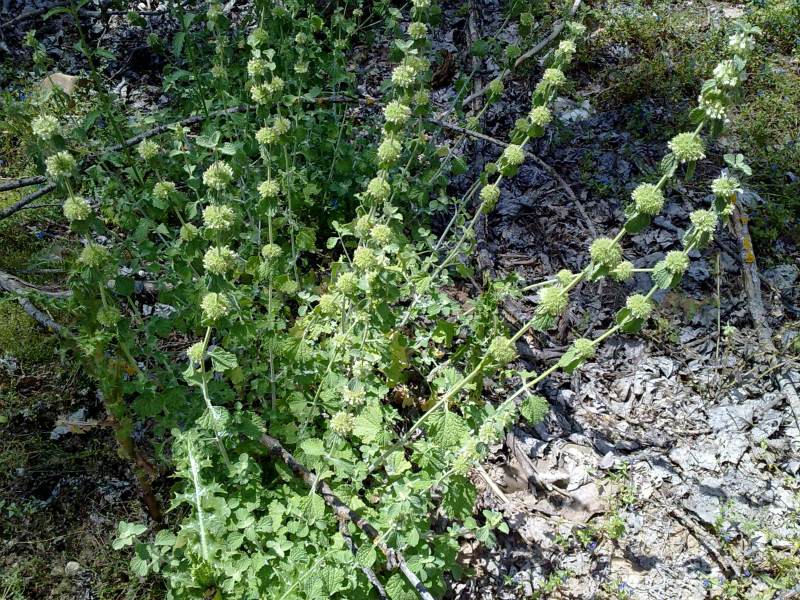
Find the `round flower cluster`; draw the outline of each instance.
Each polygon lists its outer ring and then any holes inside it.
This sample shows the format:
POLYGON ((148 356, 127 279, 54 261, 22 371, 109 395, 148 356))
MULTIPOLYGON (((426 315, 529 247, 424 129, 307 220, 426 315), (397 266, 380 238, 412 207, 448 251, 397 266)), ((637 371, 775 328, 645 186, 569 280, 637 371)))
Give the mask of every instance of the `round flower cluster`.
POLYGON ((82 250, 78 258, 79 263, 89 268, 96 269, 102 266, 109 259, 109 254, 106 248, 96 243, 88 243, 82 250))
POLYGON ((567 29, 571 36, 575 38, 579 38, 583 36, 586 32, 586 26, 579 22, 572 21, 567 24, 567 29))
POLYGON ((555 277, 559 284, 564 287, 570 285, 574 277, 574 275, 570 270, 566 269, 562 269, 557 272, 555 277))
POLYGON ((220 191, 226 188, 231 182, 233 178, 233 170, 225 161, 216 161, 210 165, 203 174, 203 183, 208 187, 215 190, 220 191))
POLYGON ((319 311, 324 315, 332 315, 337 313, 339 309, 339 302, 334 294, 327 293, 322 295, 319 299, 318 304, 319 311))
POLYGON ((352 431, 354 424, 354 417, 350 414, 344 411, 339 411, 331 417, 330 426, 331 431, 341 436, 346 436, 352 431))
POLYGON ((175 183, 168 181, 159 181, 154 185, 153 190, 153 196, 158 199, 163 200, 168 199, 171 194, 175 193, 176 189, 175 183))
POLYGON ((701 95, 698 99, 700 107, 710 119, 719 120, 724 120, 726 116, 727 108, 724 102, 720 99, 710 95, 706 96, 701 95))
POLYGON ((711 190, 717 196, 723 198, 728 199, 736 193, 741 191, 740 183, 736 178, 729 176, 720 176, 712 181, 711 190))
POLYGON ((262 59, 257 57, 253 57, 248 61, 247 66, 247 72, 249 76, 254 78, 262 76, 266 73, 267 69, 267 63, 262 59))
POLYGON ((263 182, 258 186, 258 192, 262 199, 272 199, 277 197, 280 193, 280 186, 278 182, 274 180, 270 179, 263 182))
POLYGON ((393 238, 393 234, 391 228, 386 224, 380 223, 375 225, 370 232, 370 236, 373 241, 381 246, 385 246, 391 243, 393 238))
POLYGON ((522 165, 525 159, 525 155, 522 145, 512 144, 505 148, 501 158, 505 164, 514 167, 522 165))
POLYGON ((388 199, 391 193, 391 187, 388 181, 384 177, 379 175, 370 180, 367 186, 367 195, 375 201, 384 201, 388 199))
POLYGON ((562 40, 559 44, 557 51, 557 55, 562 56, 569 61, 574 55, 576 51, 576 47, 574 42, 570 40, 562 40))
POLYGON ((690 217, 690 221, 699 232, 704 233, 713 233, 716 228, 718 221, 717 214, 713 211, 702 209, 691 212, 690 217))
POLYGON ((488 85, 488 93, 490 97, 498 97, 502 95, 504 91, 504 85, 502 79, 498 78, 494 78, 488 85))
POLYGON ((278 136, 286 134, 290 130, 291 126, 291 121, 287 118, 279 115, 274 118, 272 127, 278 136))
POLYGON ((198 230, 196 226, 190 223, 187 223, 181 226, 179 234, 181 240, 187 242, 191 241, 196 238, 198 234, 198 230))
POLYGON ((70 221, 79 221, 87 219, 91 213, 91 209, 85 198, 75 196, 68 197, 63 206, 63 212, 66 218, 70 221))
POLYGON ((282 248, 278 244, 272 243, 267 243, 262 247, 261 251, 261 255, 265 260, 270 261, 275 260, 281 257, 283 253, 282 248))
POLYGON ((629 280, 634 275, 634 265, 629 261, 622 261, 614 267, 610 274, 613 279, 617 281, 622 282, 629 280))
POLYGON ((256 132, 255 137, 257 142, 262 145, 270 145, 275 143, 279 137, 277 133, 273 127, 265 127, 267 126, 261 128, 256 132))
POLYGON ((746 54, 753 50, 755 46, 755 42, 754 38, 744 33, 738 33, 729 37, 728 46, 735 52, 741 54, 746 54))
POLYGON ((538 296, 539 304, 537 309, 546 314, 554 317, 563 314, 568 305, 569 298, 565 289, 557 285, 553 285, 542 288, 539 292, 538 296))
POLYGON ((285 83, 281 77, 273 76, 271 81, 252 86, 250 91, 252 100, 261 105, 268 103, 273 97, 277 96, 283 91, 285 83))
POLYGON ((122 317, 121 313, 115 304, 114 306, 104 306, 98 310, 96 318, 99 324, 107 328, 111 328, 115 326, 122 317))
POLYGON ((199 364, 203 361, 205 352, 205 342, 196 342, 190 346, 187 350, 187 355, 190 361, 195 364, 199 364))
POLYGON ((396 162, 399 158, 402 150, 401 142, 397 139, 388 135, 380 144, 377 151, 378 162, 383 166, 390 166, 396 162))
POLYGON ((76 165, 76 162, 73 156, 67 151, 61 151, 47 157, 45 160, 46 169, 48 174, 51 178, 65 177, 71 174, 76 165))
POLYGON ((339 275, 335 283, 336 290, 347 296, 350 296, 356 293, 358 289, 358 279, 355 273, 348 271, 339 275))
POLYGON ((373 220, 369 214, 362 214, 356 221, 354 227, 354 232, 358 238, 364 238, 369 235, 370 230, 373 226, 373 220))
POLYGON ((384 109, 384 115, 386 122, 394 125, 401 126, 407 121, 411 114, 411 109, 406 105, 396 100, 395 100, 388 103, 384 109))
POLYGON ((412 4, 414 8, 421 10, 430 7, 431 3, 431 0, 412 0, 412 4))
POLYGON ((401 88, 406 88, 410 87, 414 84, 416 76, 415 70, 410 66, 402 63, 393 69, 391 77, 393 84, 401 88))
POLYGON ((718 87, 723 88, 734 88, 740 83, 740 76, 739 71, 733 60, 723 60, 715 68, 713 72, 715 81, 718 87))
POLYGON ((629 311, 631 316, 635 319, 647 319, 651 313, 653 307, 651 301, 645 296, 641 294, 635 294, 628 297, 626 301, 626 307, 629 311))
POLYGON ((618 242, 606 237, 601 237, 593 241, 590 247, 590 256, 593 263, 610 269, 616 267, 622 259, 622 249, 618 242))
POLYGON ((143 160, 148 161, 155 159, 158 155, 160 151, 160 146, 155 142, 149 139, 144 139, 137 146, 137 152, 143 160))
POLYGON ((428 32, 427 27, 424 23, 420 22, 412 22, 408 27, 408 33, 411 38, 417 40, 424 39, 427 35, 428 32))
POLYGON ((205 294, 201 301, 201 309, 204 317, 207 321, 214 322, 228 315, 230 311, 230 306, 226 297, 222 294, 214 292, 210 292, 205 294))
POLYGON ((375 267, 378 262, 378 258, 375 253, 371 248, 364 246, 358 246, 355 250, 353 256, 353 264, 358 270, 365 271, 375 267))
POLYGON ((231 207, 224 205, 208 205, 203 211, 202 216, 205 227, 211 230, 218 231, 224 231, 232 227, 235 219, 235 213, 231 207))
POLYGON ((689 266, 690 260, 686 253, 679 251, 669 251, 664 259, 664 266, 668 272, 674 275, 682 275, 689 266))
POLYGON ((693 162, 705 158, 705 149, 703 141, 697 133, 684 132, 677 135, 668 142, 668 146, 680 163, 693 162))
POLYGON ((506 365, 512 361, 517 357, 517 352, 513 342, 508 338, 504 336, 497 336, 492 339, 488 349, 488 356, 497 364, 502 366, 506 365))
POLYGON ((219 247, 213 247, 207 250, 203 258, 203 266, 207 272, 218 275, 223 275, 233 268, 237 255, 227 246, 221 246, 219 247))
POLYGON ((342 393, 342 398, 345 405, 353 408, 357 408, 365 404, 366 400, 366 392, 362 389, 353 389, 346 387, 342 393))
POLYGON ((34 135, 39 138, 46 141, 52 138, 57 133, 59 126, 59 122, 55 117, 48 115, 42 115, 33 119, 31 123, 31 127, 34 135))
POLYGON ((490 211, 496 204, 500 196, 500 190, 498 184, 488 184, 482 188, 480 194, 480 198, 482 202, 490 207, 490 211))
POLYGON ((576 338, 572 344, 572 348, 577 355, 582 358, 585 359, 591 358, 595 354, 596 346, 593 340, 585 338, 576 338))
POLYGON ((556 89, 562 87, 566 82, 566 78, 564 74, 560 69, 553 68, 549 68, 544 71, 541 82, 556 89))
POLYGON ((532 109, 529 114, 529 118, 532 124, 540 127, 544 127, 551 123, 552 119, 551 111, 545 106, 537 106, 532 109))
POLYGON ((638 186, 632 193, 632 197, 636 210, 640 213, 651 216, 655 216, 662 210, 665 200, 664 196, 659 187, 653 184, 643 183, 638 186))

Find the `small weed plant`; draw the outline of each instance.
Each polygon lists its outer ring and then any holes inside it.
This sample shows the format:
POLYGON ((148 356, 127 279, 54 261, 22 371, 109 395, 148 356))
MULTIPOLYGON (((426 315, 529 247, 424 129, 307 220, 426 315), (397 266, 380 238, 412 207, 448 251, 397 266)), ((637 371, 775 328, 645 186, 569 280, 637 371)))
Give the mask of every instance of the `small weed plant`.
MULTIPOLYGON (((757 30, 743 24, 731 33, 727 52, 701 89, 692 129, 671 138, 656 179, 636 186, 617 234, 586 241, 587 265, 577 273, 563 270, 534 285, 511 278, 491 282, 466 306, 452 295, 453 283, 467 274, 478 220, 493 211, 505 187, 526 161, 527 146, 553 125, 552 103, 567 81, 571 59, 585 36, 585 26, 570 20, 545 56, 527 114, 520 115, 498 159, 486 164, 464 196, 453 198, 451 178, 469 171, 455 146, 442 146, 430 96, 432 50, 429 37, 441 14, 432 0, 414 0, 403 11, 381 2, 367 8, 292 0, 281 3, 254 2, 252 11, 232 22, 216 1, 202 14, 175 9, 179 28, 169 49, 151 38, 153 49, 172 56, 163 83, 183 121, 159 115, 154 128, 127 140, 129 126, 100 90, 96 109, 80 122, 60 120, 43 110, 29 121, 37 164, 63 202, 63 215, 80 244, 72 262, 70 299, 61 302, 74 316, 69 341, 97 382, 124 455, 132 461, 152 519, 163 519, 151 485, 156 469, 172 469, 174 484, 166 526, 121 522, 115 548, 133 547, 132 572, 165 578, 171 598, 441 598, 448 579, 465 575, 455 556, 465 535, 491 545, 507 527, 497 512, 473 514, 476 492, 469 473, 517 420, 541 421, 549 408, 534 388, 555 371, 573 372, 615 333, 636 334, 652 316, 656 291, 677 287, 693 256, 705 249, 741 191, 733 166, 710 182, 710 205, 694 210, 679 245, 655 265, 637 269, 625 258, 624 239, 645 229, 663 208, 675 179, 689 178, 706 154, 707 139, 720 133, 737 98, 757 30), (622 283, 643 270, 653 277, 650 291, 630 296, 601 336, 575 339, 562 357, 539 374, 518 370, 517 346, 529 332, 555 328, 577 286, 607 278, 622 283), (388 58, 393 64, 377 99, 363 96, 348 53, 356 43, 369 45, 380 28, 391 40, 388 58), (519 297, 537 288, 539 301, 531 320, 509 335, 497 309, 506 297, 519 297), (154 468, 139 446, 144 426, 159 458, 154 468)), ((460 132, 475 130, 486 107, 503 96, 503 79, 488 84, 483 108, 466 120, 460 132)), ((108 57, 82 41, 92 72, 108 57)), ((508 76, 519 51, 505 57, 508 76)))

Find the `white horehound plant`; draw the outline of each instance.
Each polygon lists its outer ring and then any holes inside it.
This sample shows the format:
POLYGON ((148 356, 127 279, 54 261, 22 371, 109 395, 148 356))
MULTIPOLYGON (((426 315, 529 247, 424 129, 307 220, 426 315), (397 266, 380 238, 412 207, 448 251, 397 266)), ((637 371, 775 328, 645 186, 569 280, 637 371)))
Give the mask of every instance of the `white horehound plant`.
MULTIPOLYGON (((73 272, 71 306, 79 319, 75 347, 88 361, 117 424, 119 444, 132 444, 134 425, 148 420, 157 439, 171 442, 170 462, 178 482, 171 504, 177 521, 143 542, 143 527, 123 522, 116 546, 134 545, 133 571, 140 575, 158 573, 168 581, 169 598, 367 598, 377 594, 394 599, 443 596, 447 579, 464 575, 456 559, 460 537, 469 533, 490 544, 501 517, 486 510, 480 520, 472 517, 476 491, 467 475, 520 414, 533 423, 545 417, 549 406, 532 388, 557 370, 573 371, 614 333, 636 333, 649 319, 656 290, 678 286, 692 252, 704 248, 739 191, 739 181, 726 172, 712 182, 713 206, 693 212, 682 245, 649 269, 637 269, 624 257, 624 236, 642 231, 663 208, 667 185, 682 171, 688 178, 706 153, 703 133, 718 134, 744 77, 755 29, 744 26, 731 37, 730 53, 702 88, 693 130, 673 137, 658 182, 640 184, 633 192, 624 225, 615 236, 591 241, 587 266, 577 273, 562 270, 540 285, 534 317, 509 337, 496 309, 505 297, 533 289, 512 279, 491 282, 467 311, 445 292, 470 250, 477 220, 495 208, 506 181, 523 167, 529 142, 542 136, 554 118, 550 108, 585 30, 581 23, 568 23, 533 90, 528 114, 518 120, 500 157, 485 168, 460 201, 450 202, 447 183, 455 152, 436 147, 430 95, 429 33, 439 9, 429 0, 412 0, 408 22, 397 9, 386 9, 385 30, 395 37, 389 52, 396 65, 382 88, 383 103, 353 93, 357 86, 344 52, 377 15, 335 6, 323 16, 312 3, 296 0, 278 6, 257 2, 242 24, 231 25, 220 5, 211 2, 202 27, 198 15, 182 15, 185 55, 166 78, 201 124, 200 134, 179 123, 137 142, 132 153, 124 145, 79 177, 80 163, 52 117, 40 116, 30 125, 46 154, 46 174, 64 197, 64 215, 84 241, 73 272), (576 285, 606 277, 625 282, 638 270, 652 274, 652 289, 629 297, 613 325, 595 339, 578 338, 558 361, 536 376, 514 370, 518 344, 530 330, 548 330, 564 314, 576 285), (482 385, 491 376, 505 387, 522 379, 519 388, 496 406, 486 399, 482 385), (434 202, 457 209, 439 236, 431 233, 428 208, 434 202)), ((489 88, 489 101, 502 95, 502 77, 489 88)), ((467 124, 474 129, 484 111, 480 109, 467 124)), ((140 484, 148 486, 147 469, 138 470, 140 484)), ((132 446, 126 456, 140 463, 132 446)))

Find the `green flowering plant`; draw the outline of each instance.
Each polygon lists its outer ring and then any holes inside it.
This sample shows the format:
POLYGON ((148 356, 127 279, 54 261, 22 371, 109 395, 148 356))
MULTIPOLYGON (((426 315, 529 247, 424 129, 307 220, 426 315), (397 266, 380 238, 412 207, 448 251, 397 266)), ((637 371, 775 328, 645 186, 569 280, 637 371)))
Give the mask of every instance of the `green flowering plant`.
MULTIPOLYGON (((670 140, 658 183, 643 182, 634 189, 619 233, 589 243, 585 268, 576 273, 563 269, 546 281, 523 288, 515 277, 489 282, 467 311, 445 291, 466 268, 478 221, 495 210, 507 182, 526 163, 528 145, 554 125, 553 102, 566 85, 569 67, 586 29, 573 21, 546 59, 525 113, 515 124, 495 161, 487 163, 461 198, 451 198, 450 176, 467 172, 454 147, 437 147, 439 130, 431 111, 430 33, 440 10, 429 0, 413 0, 408 13, 386 7, 383 25, 391 36, 392 71, 381 87, 382 100, 361 97, 346 51, 369 21, 362 7, 332 6, 323 15, 314 3, 296 1, 267 5, 258 2, 245 26, 233 26, 221 3, 210 2, 205 14, 184 13, 178 55, 165 80, 180 109, 198 116, 107 152, 106 160, 76 178, 82 163, 58 135, 58 122, 41 115, 30 124, 42 151, 42 168, 64 199, 64 215, 82 243, 75 256, 70 307, 78 320, 74 346, 98 381, 126 445, 136 422, 152 422, 161 460, 175 470, 172 520, 151 534, 133 524, 120 524, 119 546, 134 545, 133 572, 164 577, 170 598, 368 598, 377 580, 390 598, 444 596, 447 576, 458 577, 459 537, 468 534, 488 540, 503 524, 498 515, 471 516, 477 493, 468 475, 519 417, 535 423, 547 417, 547 402, 531 390, 554 371, 580 368, 612 334, 639 332, 654 312, 657 291, 678 286, 693 253, 706 247, 741 186, 727 171, 712 182, 713 205, 693 212, 681 244, 650 269, 637 269, 625 258, 624 237, 642 231, 668 202, 668 183, 706 156, 704 132, 717 133, 737 96, 755 31, 744 26, 730 39, 731 56, 720 63, 691 116, 697 127, 670 140), (570 292, 582 281, 629 281, 637 271, 651 274, 652 289, 630 295, 606 331, 594 339, 577 337, 559 360, 537 375, 516 370, 517 346, 531 330, 549 330, 569 311, 570 292), (509 336, 497 310, 503 300, 538 288, 537 305, 531 320, 509 336), (518 389, 496 403, 482 387, 488 378, 518 389), (437 236, 432 232, 432 216, 445 212, 451 219, 437 236), (371 113, 364 123, 349 118, 356 103, 371 113), (142 289, 155 299, 153 311, 140 311, 142 289), (377 561, 381 550, 404 563, 377 561), (358 519, 337 510, 341 504, 358 513, 358 519)), ((466 121, 465 131, 476 131, 486 107, 503 96, 507 69, 487 86, 487 102, 466 121)), ((147 475, 136 475, 145 490, 147 475)))

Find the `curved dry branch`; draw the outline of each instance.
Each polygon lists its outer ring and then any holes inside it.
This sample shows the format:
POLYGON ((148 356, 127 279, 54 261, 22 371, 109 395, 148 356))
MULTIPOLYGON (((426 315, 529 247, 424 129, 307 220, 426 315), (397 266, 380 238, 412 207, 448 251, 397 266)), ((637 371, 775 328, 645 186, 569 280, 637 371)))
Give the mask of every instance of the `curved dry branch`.
POLYGON ((37 294, 55 298, 67 298, 71 296, 71 292, 67 290, 51 289, 36 286, 5 272, 0 271, 0 291, 4 291, 21 296, 26 296, 32 294, 37 294))
POLYGON ((341 501, 324 481, 319 481, 315 475, 299 462, 283 447, 279 441, 267 434, 263 434, 260 440, 271 456, 282 461, 289 469, 309 487, 317 489, 325 502, 334 512, 341 521, 350 521, 359 528, 387 558, 387 566, 392 569, 398 568, 423 600, 434 600, 434 598, 424 585, 408 566, 403 556, 397 551, 386 546, 380 539, 380 533, 365 519, 355 511, 341 501))

